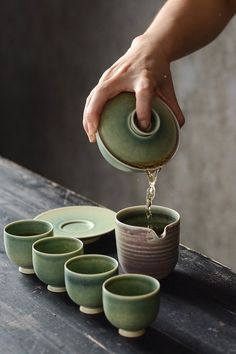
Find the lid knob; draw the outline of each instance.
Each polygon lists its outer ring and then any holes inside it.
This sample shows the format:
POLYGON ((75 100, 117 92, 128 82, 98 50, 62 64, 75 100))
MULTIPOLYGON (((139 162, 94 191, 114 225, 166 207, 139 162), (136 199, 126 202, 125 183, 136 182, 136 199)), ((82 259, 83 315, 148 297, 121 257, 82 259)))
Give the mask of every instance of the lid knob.
POLYGON ((137 119, 136 110, 133 110, 129 116, 128 119, 128 126, 130 130, 132 133, 141 137, 149 137, 155 134, 158 130, 160 126, 160 119, 157 113, 154 109, 152 109, 151 120, 150 128, 148 130, 144 131, 139 128, 137 119))
POLYGON ((154 97, 152 104, 151 125, 149 129, 145 131, 141 130, 138 125, 138 121, 136 113, 136 101, 135 94, 130 92, 123 92, 109 100, 104 107, 96 137, 98 146, 103 156, 110 164, 119 169, 127 172, 151 170, 157 169, 167 163, 174 155, 178 149, 179 141, 179 125, 174 114, 165 102, 159 97, 154 97))

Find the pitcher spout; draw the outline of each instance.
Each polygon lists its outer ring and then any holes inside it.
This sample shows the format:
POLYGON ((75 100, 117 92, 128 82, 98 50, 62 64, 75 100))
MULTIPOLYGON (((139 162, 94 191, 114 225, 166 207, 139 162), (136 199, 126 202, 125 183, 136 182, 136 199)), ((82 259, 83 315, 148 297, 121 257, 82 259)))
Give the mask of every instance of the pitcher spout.
POLYGON ((164 238, 165 238, 166 234, 166 227, 162 233, 159 233, 158 230, 154 230, 150 228, 149 227, 146 237, 147 242, 152 242, 159 241, 164 238))

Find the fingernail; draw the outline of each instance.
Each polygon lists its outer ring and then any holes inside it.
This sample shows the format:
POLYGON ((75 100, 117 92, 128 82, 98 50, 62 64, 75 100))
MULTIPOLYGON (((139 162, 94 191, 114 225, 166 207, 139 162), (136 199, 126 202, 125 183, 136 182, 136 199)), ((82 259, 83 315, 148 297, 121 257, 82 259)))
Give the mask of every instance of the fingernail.
POLYGON ((95 137, 96 132, 96 128, 94 124, 93 123, 89 123, 87 124, 88 132, 88 137, 90 142, 95 142, 96 140, 96 135, 95 137))
POLYGON ((148 121, 144 120, 140 120, 139 123, 140 128, 144 130, 147 130, 150 125, 150 123, 148 121))
POLYGON ((94 134, 90 134, 88 135, 89 141, 89 142, 93 143, 96 142, 96 135, 94 134))

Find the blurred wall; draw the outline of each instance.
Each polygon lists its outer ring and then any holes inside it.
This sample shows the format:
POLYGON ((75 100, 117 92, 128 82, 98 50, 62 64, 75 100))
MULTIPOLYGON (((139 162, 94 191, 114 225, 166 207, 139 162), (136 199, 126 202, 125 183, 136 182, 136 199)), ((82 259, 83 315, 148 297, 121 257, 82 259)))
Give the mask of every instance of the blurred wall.
MULTIPOLYGON (((115 170, 104 161, 95 145, 89 144, 82 128, 82 116, 85 99, 105 69, 124 53, 135 36, 142 33, 153 18, 164 1, 112 0, 103 0, 90 2, 79 0, 45 0, 30 2, 19 0, 2 0, 0 4, 0 89, 1 105, 0 154, 13 160, 104 205, 117 210, 126 206, 143 203, 145 199, 146 179, 142 174, 126 174, 115 170)), ((236 114, 235 89, 236 64, 235 60, 236 46, 235 34, 236 28, 235 18, 218 39, 206 48, 173 64, 172 67, 176 90, 187 121, 181 133, 181 144, 178 154, 161 172, 158 185, 156 203, 174 208, 180 212, 182 217, 182 243, 200 251, 231 267, 236 271, 236 259, 235 255, 236 243, 235 231, 236 193, 235 183, 236 167, 236 129, 235 118, 236 114)))

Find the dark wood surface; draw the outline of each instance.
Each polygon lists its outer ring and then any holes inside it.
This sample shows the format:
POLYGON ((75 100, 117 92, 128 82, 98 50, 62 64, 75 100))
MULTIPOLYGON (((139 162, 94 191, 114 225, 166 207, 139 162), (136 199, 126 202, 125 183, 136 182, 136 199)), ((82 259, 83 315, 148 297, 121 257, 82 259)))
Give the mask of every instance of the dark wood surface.
MULTIPOLYGON (((2 233, 0 244, 0 353, 14 353, 18 354, 39 353, 146 353, 236 353, 236 274, 225 267, 193 251, 181 246, 179 260, 175 270, 169 277, 161 282, 161 305, 159 314, 156 320, 143 337, 136 339, 127 339, 118 335, 117 330, 108 323, 103 314, 91 316, 80 313, 78 306, 73 303, 66 294, 56 294, 48 292, 45 285, 39 281, 35 275, 23 275, 18 272, 17 267, 8 260, 4 250, 2 233)), ((54 208, 69 205, 97 205, 92 202, 7 160, 0 158, 0 223, 2 230, 6 223, 23 218, 32 218, 41 212, 54 208)), ((85 251, 116 255, 114 233, 105 236, 93 244, 87 245, 85 251)))

